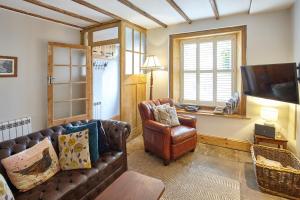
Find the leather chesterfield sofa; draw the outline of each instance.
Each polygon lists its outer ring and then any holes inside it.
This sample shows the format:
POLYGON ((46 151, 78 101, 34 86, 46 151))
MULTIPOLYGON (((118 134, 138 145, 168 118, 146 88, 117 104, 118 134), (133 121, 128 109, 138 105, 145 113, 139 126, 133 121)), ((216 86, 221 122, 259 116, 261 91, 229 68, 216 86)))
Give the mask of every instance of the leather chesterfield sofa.
POLYGON ((168 98, 162 99, 145 101, 141 102, 138 106, 140 114, 142 121, 143 132, 144 146, 146 152, 150 152, 155 154, 163 159, 165 166, 169 164, 171 160, 175 160, 184 154, 190 151, 194 151, 196 147, 197 142, 196 119, 195 117, 183 115, 182 116, 178 115, 178 117, 180 124, 179 126, 172 127, 155 121, 153 113, 153 106, 161 105, 168 103, 172 106, 174 106, 173 100, 168 98))
MULTIPOLYGON (((90 200, 95 198, 100 193, 124 172, 127 170, 126 139, 130 133, 130 127, 127 123, 111 120, 105 120, 101 122, 107 135, 110 150, 107 153, 101 154, 99 160, 92 164, 92 169, 69 170, 67 171, 60 171, 54 176, 42 184, 26 192, 20 192, 10 183, 5 170, 1 163, 0 165, 0 173, 3 174, 13 192, 14 196, 16 200, 90 200)), ((58 135, 63 134, 65 130, 64 126, 62 125, 31 133, 31 134, 6 141, 0 143, 0 160, 22 151, 36 144, 47 136, 51 140, 55 150, 58 154, 58 135)), ((86 121, 71 122, 75 125, 87 123, 86 121)))

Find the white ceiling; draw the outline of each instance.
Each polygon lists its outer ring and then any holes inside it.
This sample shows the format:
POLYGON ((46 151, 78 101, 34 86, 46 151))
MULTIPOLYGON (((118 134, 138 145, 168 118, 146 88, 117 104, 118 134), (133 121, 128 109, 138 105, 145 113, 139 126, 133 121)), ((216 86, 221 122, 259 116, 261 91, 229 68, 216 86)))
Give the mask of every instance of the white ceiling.
MULTIPOLYGON (((117 0, 84 0, 90 3, 129 21, 139 25, 148 29, 160 27, 160 25, 121 3, 117 0)), ((182 16, 172 7, 169 4, 166 0, 130 0, 130 2, 162 22, 169 25, 185 22, 182 16)), ((20 0, 0 0, 0 5, 3 5, 22 10, 54 19, 77 25, 83 27, 93 25, 93 23, 66 15, 20 0)), ((196 20, 200 19, 213 18, 215 17, 209 0, 174 0, 177 4, 191 20, 196 20)), ((65 10, 73 12, 80 15, 94 20, 100 22, 104 22, 112 20, 112 18, 96 11, 76 3, 70 0, 38 0, 40 1, 65 10)), ((234 15, 248 12, 251 0, 216 0, 219 13, 221 18, 228 15, 234 15)), ((291 7, 295 0, 252 0, 252 4, 250 14, 273 11, 291 7)))

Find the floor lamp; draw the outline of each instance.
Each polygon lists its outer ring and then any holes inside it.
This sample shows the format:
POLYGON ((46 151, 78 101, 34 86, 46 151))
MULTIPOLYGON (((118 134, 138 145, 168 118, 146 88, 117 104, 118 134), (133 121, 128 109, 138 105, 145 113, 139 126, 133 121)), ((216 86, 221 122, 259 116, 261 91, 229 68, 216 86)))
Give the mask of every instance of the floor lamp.
POLYGON ((153 71, 159 70, 163 69, 163 68, 160 63, 157 57, 158 56, 151 55, 149 56, 147 56, 146 60, 143 65, 141 69, 147 71, 147 72, 150 71, 150 100, 154 99, 153 98, 153 71))

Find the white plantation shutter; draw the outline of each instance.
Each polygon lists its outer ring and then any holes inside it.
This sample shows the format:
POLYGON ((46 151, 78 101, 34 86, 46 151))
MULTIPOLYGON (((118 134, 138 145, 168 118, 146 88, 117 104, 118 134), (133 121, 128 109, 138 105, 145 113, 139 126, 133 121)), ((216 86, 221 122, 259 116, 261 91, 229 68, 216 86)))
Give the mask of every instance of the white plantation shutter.
POLYGON ((232 41, 230 40, 220 40, 222 41, 217 41, 217 69, 220 70, 231 70, 232 68, 232 41))
POLYGON ((187 101, 196 101, 196 77, 197 57, 197 45, 198 44, 194 43, 183 44, 183 52, 184 56, 183 57, 183 62, 184 74, 183 76, 184 82, 183 86, 184 96, 183 98, 187 101))
POLYGON ((235 78, 234 74, 235 70, 234 61, 236 57, 235 44, 235 36, 217 36, 217 37, 186 41, 182 43, 182 66, 182 101, 185 102, 195 103, 203 105, 214 106, 225 103, 226 101, 230 99, 235 89, 235 78))
POLYGON ((213 100, 213 73, 200 73, 199 94, 200 102, 205 102, 210 103, 208 102, 213 102, 214 98, 213 100))
POLYGON ((190 101, 196 100, 196 73, 184 73, 184 99, 190 101))
POLYGON ((190 44, 184 44, 184 71, 196 71, 196 51, 197 45, 196 43, 192 43, 190 44))
POLYGON ((216 79, 217 85, 217 93, 216 91, 217 97, 217 102, 221 102, 219 103, 225 102, 231 98, 232 96, 232 76, 231 72, 218 72, 217 75, 217 81, 216 79))
POLYGON ((199 101, 204 104, 208 104, 213 101, 214 87, 213 81, 214 83, 213 76, 213 67, 214 59, 213 42, 209 41, 211 42, 207 42, 199 43, 199 101))
POLYGON ((217 102, 224 102, 228 100, 232 97, 233 89, 232 83, 233 75, 233 69, 232 62, 233 64, 232 53, 233 55, 232 48, 232 40, 220 40, 222 41, 217 41, 217 46, 216 44, 217 52, 217 81, 216 79, 217 85, 217 90, 216 94, 217 96, 216 98, 217 102))
POLYGON ((204 42, 199 44, 199 50, 200 66, 200 70, 213 70, 213 42, 204 42))

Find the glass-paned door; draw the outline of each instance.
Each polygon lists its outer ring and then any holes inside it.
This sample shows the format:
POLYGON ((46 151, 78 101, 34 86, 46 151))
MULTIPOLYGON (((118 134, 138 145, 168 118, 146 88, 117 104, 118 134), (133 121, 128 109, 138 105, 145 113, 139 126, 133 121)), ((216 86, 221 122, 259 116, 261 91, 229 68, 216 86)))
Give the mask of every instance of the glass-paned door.
POLYGON ((135 28, 126 27, 125 30, 125 75, 141 74, 141 67, 143 64, 145 60, 146 42, 146 38, 145 33, 139 31, 134 29, 135 28))
POLYGON ((89 46, 56 43, 50 43, 48 45, 48 126, 52 126, 77 120, 87 119, 91 118, 91 51, 89 46))

